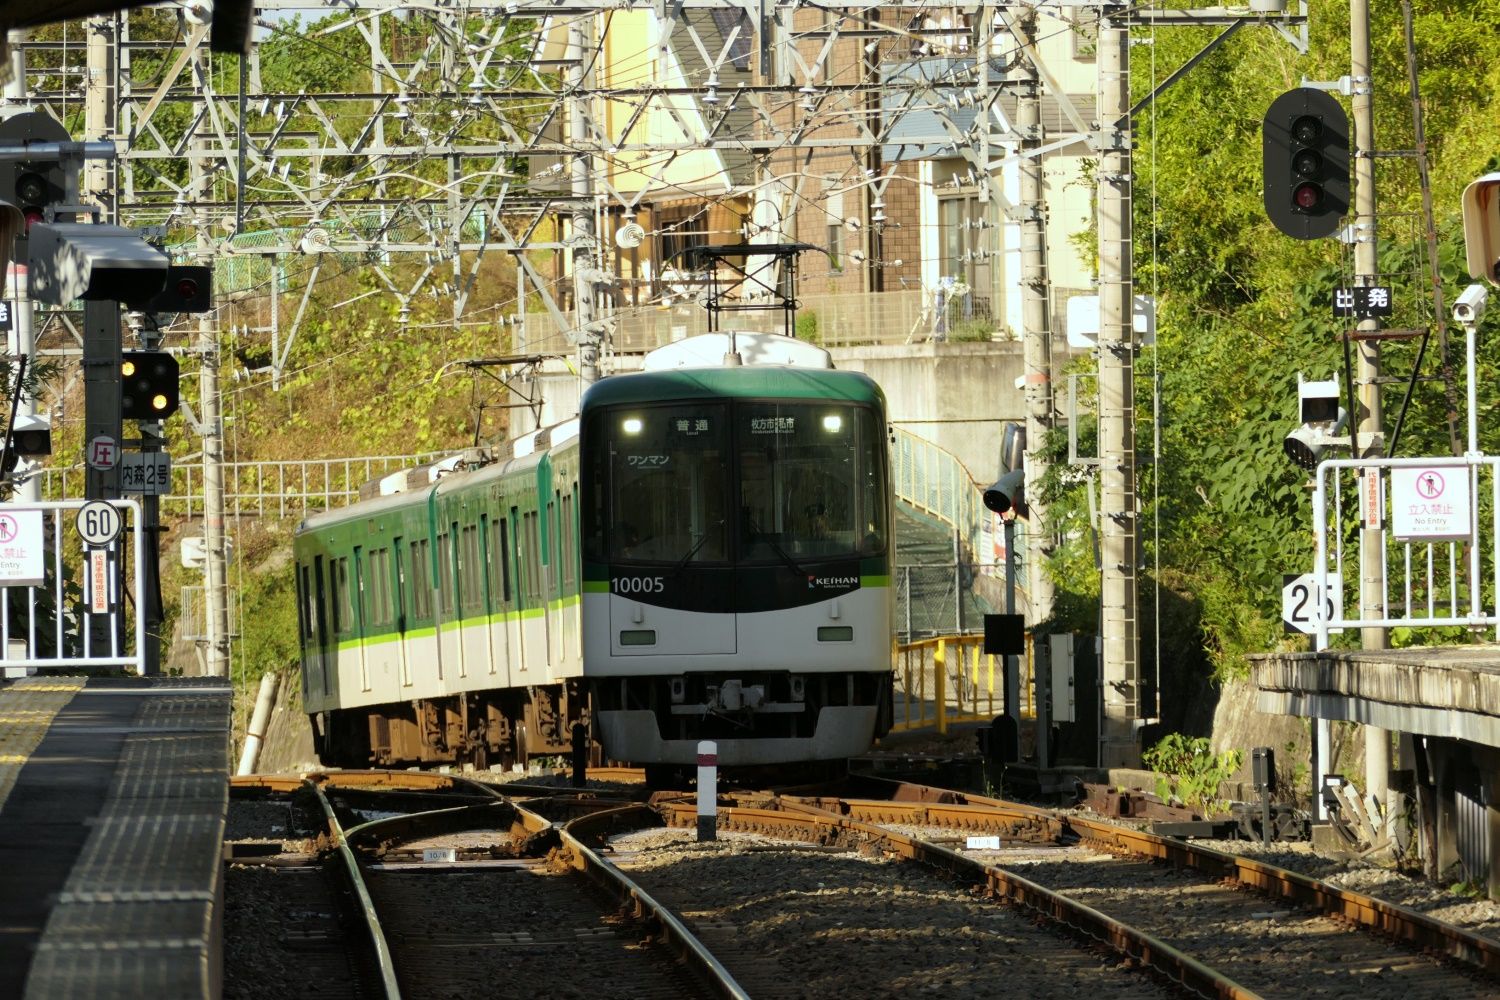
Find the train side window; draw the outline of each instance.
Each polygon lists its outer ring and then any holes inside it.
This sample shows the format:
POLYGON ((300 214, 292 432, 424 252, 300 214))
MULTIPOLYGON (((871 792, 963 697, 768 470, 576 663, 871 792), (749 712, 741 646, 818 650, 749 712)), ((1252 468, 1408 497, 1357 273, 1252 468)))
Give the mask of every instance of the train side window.
POLYGON ((389 626, 393 620, 391 592, 391 579, 390 550, 386 548, 371 550, 368 556, 369 602, 369 624, 376 626, 389 626))
POLYGON ((523 550, 524 578, 523 586, 527 606, 534 607, 539 605, 541 597, 541 583, 540 574, 538 514, 535 510, 523 514, 523 525, 524 531, 521 546, 523 550))
POLYGON ((507 558, 514 575, 514 587, 515 601, 517 609, 524 609, 526 605, 526 589, 523 559, 523 548, 522 539, 524 531, 523 523, 518 507, 512 505, 509 516, 510 545, 507 549, 507 558))
POLYGON ((487 513, 481 514, 479 520, 479 529, 477 543, 477 572, 479 579, 482 606, 487 613, 494 611, 498 603, 498 590, 495 579, 495 570, 491 563, 493 548, 492 536, 494 532, 487 513))
POLYGON ((418 619, 431 619, 433 611, 431 601, 431 584, 430 541, 424 538, 412 542, 410 546, 411 588, 411 597, 412 617, 418 619))
POLYGON ((560 504, 561 494, 559 490, 554 494, 557 499, 547 505, 548 522, 551 528, 551 543, 549 555, 553 569, 552 578, 553 592, 547 596, 554 598, 559 597, 562 589, 561 555, 562 545, 562 524, 560 514, 560 504))
POLYGON ((455 606, 454 591, 452 546, 450 533, 444 532, 437 536, 437 566, 438 578, 436 582, 438 593, 438 612, 445 618, 451 618, 455 606))
POLYGON ((357 546, 353 549, 352 563, 351 594, 352 610, 351 623, 357 635, 364 635, 371 619, 372 609, 371 605, 373 596, 367 583, 367 557, 362 548, 357 546))
POLYGON ((481 564, 478 525, 467 525, 461 528, 459 556, 460 604, 463 611, 470 612, 481 610, 483 597, 481 564))
POLYGON ((316 637, 316 609, 312 584, 310 566, 303 564, 299 569, 298 585, 299 589, 299 622, 305 647, 316 637))
MULTIPOLYGON (((498 531, 493 531, 491 535, 493 565, 498 567, 499 587, 499 602, 508 607, 512 601, 509 550, 509 533, 507 520, 502 516, 498 521, 498 531)), ((495 571, 492 570, 492 587, 495 581, 495 571)))
POLYGON ((562 496, 562 518, 561 531, 562 553, 562 578, 564 591, 571 593, 576 589, 577 534, 575 525, 576 511, 575 499, 577 486, 575 482, 571 492, 562 496))
POLYGON ((332 573, 330 601, 333 613, 332 629, 335 634, 344 634, 352 631, 354 624, 353 596, 349 571, 349 560, 347 556, 332 560, 332 573))
POLYGON ((392 606, 393 622, 398 632, 405 632, 408 626, 409 614, 407 601, 409 557, 405 556, 406 551, 401 536, 393 540, 390 552, 392 559, 392 606))

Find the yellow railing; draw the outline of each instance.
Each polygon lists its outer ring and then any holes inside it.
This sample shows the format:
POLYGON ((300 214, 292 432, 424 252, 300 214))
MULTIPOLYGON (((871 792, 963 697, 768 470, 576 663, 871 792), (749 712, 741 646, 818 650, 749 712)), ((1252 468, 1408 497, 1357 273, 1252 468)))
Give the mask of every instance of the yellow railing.
MULTIPOLYGON (((893 732, 934 726, 938 733, 945 733, 952 722, 989 721, 1002 712, 1004 701, 1004 675, 1002 657, 983 653, 983 635, 955 635, 894 644, 893 654, 895 677, 893 732)), ((1019 689, 1021 718, 1035 718, 1029 636, 1027 636, 1027 655, 1021 659, 1019 689)))

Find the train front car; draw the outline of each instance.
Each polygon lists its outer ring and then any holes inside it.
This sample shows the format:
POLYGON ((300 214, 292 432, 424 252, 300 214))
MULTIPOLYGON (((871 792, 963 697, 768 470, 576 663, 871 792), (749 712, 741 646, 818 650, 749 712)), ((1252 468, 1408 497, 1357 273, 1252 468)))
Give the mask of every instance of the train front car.
POLYGON ((863 752, 889 727, 891 698, 892 520, 884 399, 879 387, 863 374, 820 368, 748 365, 673 369, 613 377, 591 387, 582 401, 581 449, 584 671, 591 692, 595 734, 609 758, 656 765, 691 765, 700 740, 715 739, 721 766, 836 760, 863 752))

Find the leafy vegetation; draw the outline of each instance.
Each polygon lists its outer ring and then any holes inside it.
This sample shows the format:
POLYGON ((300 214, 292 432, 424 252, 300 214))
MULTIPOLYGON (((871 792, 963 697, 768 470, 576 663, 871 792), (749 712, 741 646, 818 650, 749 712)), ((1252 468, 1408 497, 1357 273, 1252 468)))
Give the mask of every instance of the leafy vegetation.
MULTIPOLYGON (((1281 575, 1311 566, 1307 480, 1282 455, 1281 438, 1294 422, 1296 376, 1345 379, 1342 328, 1330 316, 1331 290, 1350 281, 1350 251, 1336 240, 1294 241, 1276 232, 1264 215, 1261 192, 1261 118, 1274 96, 1307 80, 1335 80, 1348 73, 1348 10, 1328 0, 1313 0, 1306 56, 1263 27, 1247 26, 1135 115, 1135 270, 1137 292, 1158 298, 1157 344, 1138 357, 1138 493, 1144 505, 1142 615, 1155 615, 1150 588, 1164 596, 1160 623, 1142 619, 1142 639, 1159 641, 1166 680, 1186 686, 1244 675, 1247 655, 1282 643, 1278 597, 1281 575), (1149 387, 1160 377, 1161 423, 1155 427, 1149 387)), ((435 251, 430 259, 391 267, 397 287, 418 289, 403 309, 367 260, 329 260, 323 266, 278 387, 262 372, 271 348, 265 333, 235 333, 225 346, 227 450, 231 458, 297 459, 449 448, 505 435, 497 384, 451 373, 449 362, 513 350, 508 330, 492 320, 514 308, 514 267, 489 254, 475 278, 464 324, 452 322, 451 291, 415 280, 425 266, 440 274, 453 264, 435 251)), ((1493 112, 1500 81, 1500 0, 1417 0, 1415 25, 1436 211, 1439 275, 1448 303, 1464 284, 1458 193, 1475 175, 1500 167, 1500 120, 1493 112)), ((1377 160, 1381 269, 1401 306, 1392 326, 1435 331, 1416 172, 1409 157, 1377 160)), ((267 91, 370 90, 363 40, 345 12, 311 25, 284 24, 261 49, 262 84, 267 91)), ((1059 462, 1041 486, 1062 539, 1049 568, 1058 586, 1055 627, 1097 630, 1099 587, 1084 474, 1059 462)), ((245 658, 271 665, 295 662, 295 623, 280 535, 252 541, 239 532, 245 658)), ((1376 144, 1385 151, 1415 146, 1399 6, 1375 8, 1376 144)), ((1436 335, 1425 355, 1398 449, 1403 456, 1448 452, 1450 399, 1435 376, 1444 360, 1436 335)), ((1217 35, 1217 28, 1148 29, 1153 45, 1133 49, 1134 97, 1140 99, 1217 35)), ((1500 345, 1493 318, 1480 334, 1481 434, 1486 451, 1500 451, 1495 397, 1482 389, 1500 383, 1500 345)), ((432 197, 446 179, 440 155, 384 183, 391 198, 432 197)), ((223 328, 267 327, 267 284, 254 289, 224 317, 223 328)), ((152 121, 166 144, 179 143, 190 124, 190 103, 168 101, 152 121)), ((1417 368, 1418 341, 1382 344, 1384 373, 1405 379, 1417 368)), ((291 299, 309 283, 315 258, 282 261, 283 330, 291 299)), ((132 38, 171 37, 179 30, 171 11, 132 13, 132 38)), ((431 26, 416 14, 401 29, 402 64, 418 64, 431 26)), ((347 139, 365 125, 368 109, 324 108, 347 139)), ((238 85, 238 60, 217 56, 212 67, 227 93, 238 85)), ((252 106, 248 127, 260 135, 272 130, 280 110, 252 106)), ((1098 233, 1091 225, 1071 241, 1092 264, 1098 233)), ((311 110, 289 103, 286 129, 311 127, 311 110)), ((1404 385, 1385 390, 1386 425, 1392 428, 1404 385)), ((185 181, 181 159, 163 161, 163 186, 185 181)), ((796 334, 817 342, 817 315, 803 313, 796 334)), ((1094 453, 1094 429, 1086 419, 1077 429, 1086 455, 1094 453)), ((538 119, 547 108, 505 107, 514 120, 538 119)), ((1433 634, 1397 628, 1395 644, 1430 640, 1433 634)), ((66 104, 70 126, 81 126, 82 103, 66 104)), ((1055 459, 1067 454, 1061 434, 1046 443, 1055 459)), ((517 39, 533 26, 518 18, 507 28, 517 39)), ((219 175, 216 196, 233 197, 228 177, 219 175)), ((328 161, 319 169, 334 176, 349 165, 328 161)), ((1201 757, 1192 746, 1177 746, 1191 763, 1201 757)), ((1461 343, 1453 343, 1446 361, 1461 361, 1461 343)), ((197 407, 191 377, 185 395, 197 407)))
POLYGON ((1221 783, 1231 779, 1243 762, 1243 752, 1237 748, 1217 754, 1213 753, 1208 739, 1171 733, 1143 754, 1144 764, 1156 773, 1156 793, 1165 801, 1175 801, 1210 816, 1223 812, 1228 804, 1218 796, 1221 783))
MULTIPOLYGON (((1309 80, 1334 80, 1348 73, 1348 12, 1344 6, 1316 1, 1310 9, 1310 52, 1303 57, 1279 39, 1246 32, 1212 53, 1136 115, 1135 261, 1137 293, 1157 296, 1159 341, 1136 361, 1138 491, 1144 505, 1142 551, 1152 585, 1192 605, 1199 615, 1160 635, 1163 650, 1177 656, 1201 648, 1216 680, 1245 676, 1247 655, 1282 644, 1279 599, 1282 573, 1302 572, 1313 564, 1309 478, 1285 459, 1280 441, 1295 423, 1297 376, 1346 382, 1342 323, 1330 317, 1333 288, 1353 283, 1351 251, 1334 239, 1297 242, 1273 230, 1262 205, 1260 120, 1274 97, 1309 80), (1150 388, 1159 376, 1161 425, 1154 426, 1150 388)), ((1439 275, 1448 304, 1466 284, 1458 193, 1478 174, 1496 168, 1500 134, 1492 103, 1500 87, 1499 3, 1417 0, 1415 22, 1428 151, 1431 155, 1439 275)), ((1450 388, 1462 402, 1462 338, 1451 332, 1445 359, 1432 301, 1417 172, 1409 156, 1377 160, 1381 282, 1392 285, 1399 311, 1388 326, 1432 332, 1396 451, 1400 455, 1450 454, 1450 395, 1436 377, 1445 361, 1458 373, 1450 388)), ((1098 588, 1084 481, 1073 469, 1055 468, 1044 488, 1066 540, 1052 558, 1061 627, 1096 628, 1098 588)), ((1376 145, 1382 150, 1408 150, 1415 146, 1399 5, 1375 10, 1376 145)), ((1156 30, 1149 60, 1133 55, 1134 88, 1138 99, 1210 41, 1214 29, 1156 30)), ((1383 374, 1394 378, 1382 395, 1388 441, 1422 342, 1388 341, 1379 346, 1383 374)), ((1500 355, 1491 318, 1480 334, 1481 444, 1491 454, 1500 446, 1500 424, 1489 418, 1500 355)), ((1404 643, 1457 638, 1427 630, 1397 629, 1391 640, 1404 643)), ((1091 261, 1098 235, 1091 230, 1076 241, 1080 254, 1091 261)), ((1065 442, 1051 442, 1054 455, 1065 454, 1065 442)))

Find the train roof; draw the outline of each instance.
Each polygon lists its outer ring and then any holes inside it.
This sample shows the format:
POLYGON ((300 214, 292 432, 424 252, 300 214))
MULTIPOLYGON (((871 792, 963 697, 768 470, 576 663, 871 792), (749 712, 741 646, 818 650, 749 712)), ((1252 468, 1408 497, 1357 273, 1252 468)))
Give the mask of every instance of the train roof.
POLYGON ((830 352, 814 344, 781 334, 753 331, 716 331, 686 338, 666 344, 650 351, 643 357, 643 370, 660 370, 685 367, 694 368, 719 366, 729 354, 739 355, 739 365, 770 365, 830 369, 834 367, 830 352))
POLYGON ((744 365, 669 369, 622 374, 603 379, 588 388, 579 406, 583 413, 602 406, 711 397, 724 398, 805 398, 883 405, 884 396, 876 382, 863 373, 830 369, 767 365, 744 365))

